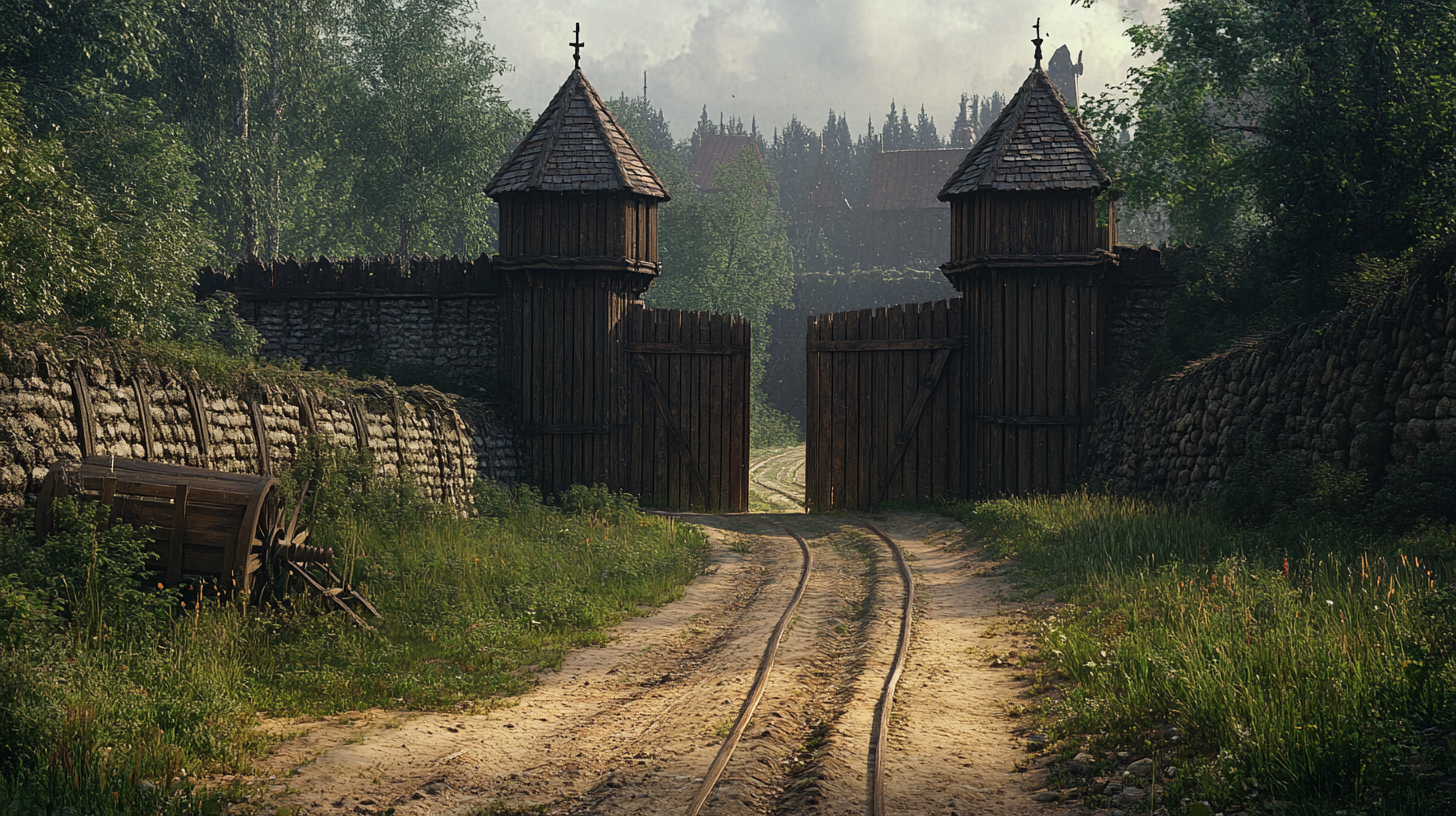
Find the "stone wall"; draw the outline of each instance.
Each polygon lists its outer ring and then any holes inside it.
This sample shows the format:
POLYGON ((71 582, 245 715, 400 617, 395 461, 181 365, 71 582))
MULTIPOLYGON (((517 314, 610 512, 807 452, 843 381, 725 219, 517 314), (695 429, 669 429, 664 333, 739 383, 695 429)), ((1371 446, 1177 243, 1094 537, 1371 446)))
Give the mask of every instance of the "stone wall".
POLYGON ((1297 324, 1219 356, 1197 362, 1147 389, 1105 397, 1099 410, 1090 476, 1117 489, 1190 494, 1217 488, 1236 459, 1256 446, 1272 450, 1301 452, 1313 462, 1328 462, 1345 469, 1362 470, 1378 480, 1389 463, 1413 464, 1421 445, 1456 438, 1456 286, 1437 275, 1427 275, 1398 295, 1391 295, 1370 306, 1348 309, 1327 322, 1297 324))
POLYGON ((1105 366, 1101 375, 1103 384, 1112 385, 1124 381, 1146 368, 1149 364, 1154 340, 1166 323, 1168 298, 1175 284, 1175 276, 1162 265, 1162 251, 1146 245, 1138 247, 1118 245, 1119 266, 1106 280, 1107 307, 1105 366))
POLYGON ((142 356, 93 351, 86 343, 59 342, 21 349, 0 343, 0 514, 9 514, 23 505, 25 494, 35 492, 52 461, 98 454, 214 468, 239 473, 277 473, 295 460, 306 435, 315 434, 338 446, 370 449, 380 474, 415 481, 431 499, 463 508, 470 505, 470 486, 477 477, 514 481, 518 467, 513 435, 495 423, 489 406, 465 403, 430 389, 395 389, 376 382, 364 383, 317 373, 274 372, 268 384, 251 379, 220 383, 152 365, 142 356))
POLYGON ((336 262, 327 258, 301 263, 290 258, 265 264, 256 261, 239 264, 230 272, 203 270, 197 288, 202 297, 221 290, 237 296, 239 315, 264 337, 263 357, 294 358, 309 366, 383 373, 444 386, 491 383, 498 374, 500 339, 500 277, 487 257, 475 260, 414 258, 408 271, 389 259, 352 259, 336 262))

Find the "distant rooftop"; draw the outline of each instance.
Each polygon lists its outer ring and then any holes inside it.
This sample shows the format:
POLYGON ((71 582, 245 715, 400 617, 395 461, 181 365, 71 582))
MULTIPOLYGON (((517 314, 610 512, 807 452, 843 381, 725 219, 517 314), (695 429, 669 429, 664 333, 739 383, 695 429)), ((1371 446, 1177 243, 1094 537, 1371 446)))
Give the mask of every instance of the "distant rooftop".
POLYGON ((524 139, 485 189, 488 195, 541 191, 550 192, 627 192, 662 200, 670 199, 667 190, 579 68, 573 71, 524 139))
POLYGON ((749 135, 715 135, 703 134, 694 155, 691 171, 695 185, 701 190, 714 189, 716 168, 734 159, 746 148, 751 149, 756 157, 762 162, 762 156, 756 139, 749 135))

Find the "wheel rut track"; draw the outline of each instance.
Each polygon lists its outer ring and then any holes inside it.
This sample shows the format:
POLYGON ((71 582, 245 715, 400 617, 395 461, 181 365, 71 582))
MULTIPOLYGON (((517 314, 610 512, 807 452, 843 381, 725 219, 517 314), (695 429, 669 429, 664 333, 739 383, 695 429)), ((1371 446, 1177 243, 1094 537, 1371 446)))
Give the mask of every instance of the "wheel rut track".
MULTIPOLYGON (((884 544, 896 566, 902 587, 898 636, 893 657, 874 710, 868 747, 866 813, 870 816, 887 816, 884 779, 890 721, 895 692, 903 671, 910 644, 915 603, 914 577, 900 547, 891 536, 875 524, 861 520, 854 521, 869 530, 884 544)), ((807 542, 799 533, 785 525, 780 526, 800 544, 804 559, 800 581, 795 593, 769 640, 752 687, 729 734, 721 746, 696 795, 686 811, 687 816, 698 816, 719 780, 756 709, 773 666, 775 656, 785 629, 795 613, 810 578, 813 557, 807 542)))

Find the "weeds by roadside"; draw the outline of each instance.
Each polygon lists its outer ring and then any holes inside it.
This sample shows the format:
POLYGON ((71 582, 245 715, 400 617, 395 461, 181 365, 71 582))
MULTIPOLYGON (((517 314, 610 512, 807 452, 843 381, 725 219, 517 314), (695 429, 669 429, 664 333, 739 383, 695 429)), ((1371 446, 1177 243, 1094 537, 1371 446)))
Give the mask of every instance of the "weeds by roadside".
POLYGON ((997 556, 1018 556, 1026 579, 1055 590, 1065 606, 1042 624, 1041 655, 1060 690, 1043 704, 1042 724, 1066 757, 1088 750, 1092 758, 1123 750, 1132 759, 1157 757, 1148 775, 1126 778, 1074 762, 1063 765, 1063 783, 1080 788, 1088 805, 1146 809, 1154 797, 1174 814, 1206 800, 1216 812, 1315 814, 1438 813, 1456 811, 1456 594, 1451 585, 1456 531, 1433 525, 1402 535, 1386 535, 1316 516, 1286 516, 1280 525, 1257 529, 1220 520, 1206 507, 1178 507, 1124 498, 1084 495, 960 504, 949 511, 997 556), (1112 800, 1107 787, 1131 786, 1152 795, 1112 800))
POLYGON ((139 536, 128 526, 109 527, 95 506, 60 501, 57 530, 43 546, 35 540, 30 512, 0 531, 0 807, 8 814, 51 814, 69 806, 82 813, 217 814, 216 795, 193 786, 205 772, 243 769, 266 745, 253 729, 260 714, 322 714, 373 707, 432 709, 489 706, 494 698, 526 689, 536 668, 554 666, 573 645, 601 642, 603 627, 676 597, 704 563, 708 543, 699 530, 638 511, 634 500, 599 488, 574 487, 552 506, 531 489, 478 484, 475 519, 432 505, 407 486, 377 478, 364 454, 313 447, 291 479, 312 478, 321 488, 311 544, 335 548, 336 564, 385 614, 374 630, 361 629, 304 597, 278 613, 264 614, 208 600, 201 593, 158 589, 139 536))

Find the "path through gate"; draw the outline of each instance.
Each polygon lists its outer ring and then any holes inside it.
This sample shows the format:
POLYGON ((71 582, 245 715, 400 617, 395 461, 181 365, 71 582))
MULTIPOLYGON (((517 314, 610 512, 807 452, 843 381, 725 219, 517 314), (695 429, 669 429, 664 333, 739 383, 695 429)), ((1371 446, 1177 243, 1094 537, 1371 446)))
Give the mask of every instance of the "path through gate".
POLYGON ((965 385, 964 318, 961 299, 811 316, 807 330, 806 499, 809 510, 864 509, 889 499, 920 503, 963 494, 965 473, 961 415, 965 385))

